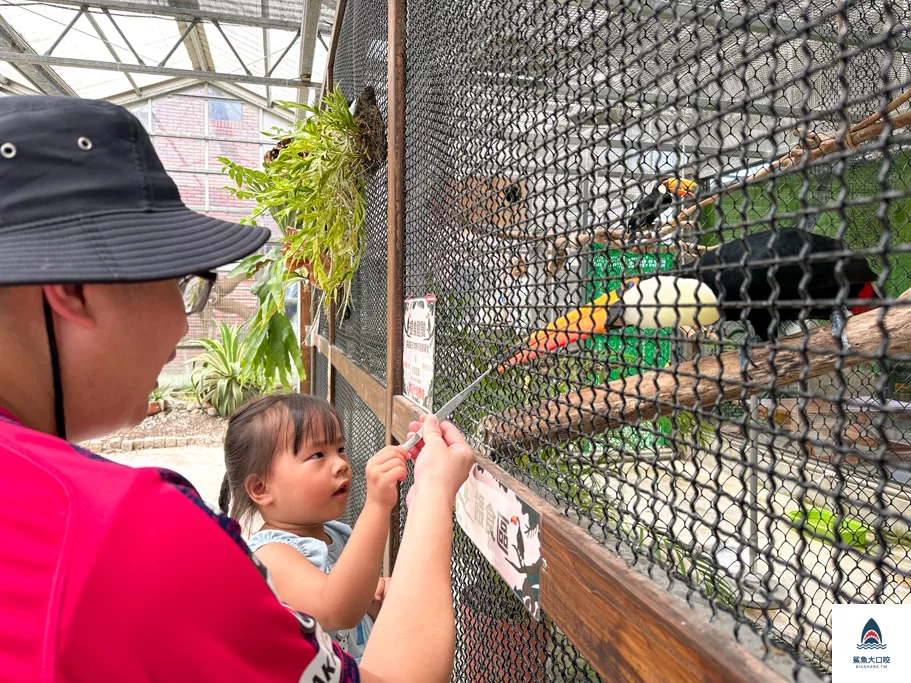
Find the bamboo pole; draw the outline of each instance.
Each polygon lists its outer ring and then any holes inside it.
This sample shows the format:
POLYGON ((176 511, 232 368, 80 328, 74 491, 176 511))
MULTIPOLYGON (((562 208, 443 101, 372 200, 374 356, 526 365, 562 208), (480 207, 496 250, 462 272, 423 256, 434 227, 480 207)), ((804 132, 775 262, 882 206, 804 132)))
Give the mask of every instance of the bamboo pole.
MULTIPOLYGON (((670 414, 677 408, 690 409, 746 397, 831 372, 839 361, 844 369, 869 361, 868 355, 911 353, 911 305, 898 305, 887 311, 883 323, 886 333, 884 337, 880 324, 881 309, 851 317, 845 325, 850 347, 843 353, 827 327, 816 328, 806 340, 802 333, 779 340, 782 345, 791 344, 791 349, 755 349, 751 355, 758 367, 749 370, 749 383, 745 384, 738 353, 734 351, 614 381, 604 387, 586 388, 520 408, 513 408, 482 420, 480 436, 488 448, 504 452, 538 448, 588 434, 594 434, 670 414), (812 357, 795 347, 805 341, 812 357)), ((911 304, 911 289, 898 298, 899 302, 911 304)))

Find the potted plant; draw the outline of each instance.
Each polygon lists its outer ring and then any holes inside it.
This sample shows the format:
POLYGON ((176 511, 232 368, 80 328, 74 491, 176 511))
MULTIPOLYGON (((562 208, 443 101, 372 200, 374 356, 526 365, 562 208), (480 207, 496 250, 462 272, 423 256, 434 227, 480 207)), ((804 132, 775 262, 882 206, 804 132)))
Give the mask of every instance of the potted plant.
POLYGON ((147 416, 151 416, 167 410, 168 404, 167 399, 171 394, 170 388, 166 386, 162 387, 158 385, 150 394, 147 412, 147 416))
POLYGON ((320 108, 280 101, 279 107, 298 110, 304 116, 289 130, 274 130, 270 132, 277 145, 264 156, 264 170, 246 168, 223 157, 219 158, 236 187, 227 188, 239 199, 257 202, 253 215, 244 222, 255 223, 262 215, 272 216, 281 233, 283 243, 264 254, 255 254, 241 262, 233 273, 258 277, 252 291, 260 300, 259 308, 251 320, 247 349, 250 363, 262 369, 268 379, 277 379, 287 386, 292 369, 289 359, 302 375, 299 345, 284 311, 284 293, 289 284, 298 283, 319 288, 328 299, 346 310, 350 299, 350 285, 364 249, 365 187, 367 176, 381 165, 386 153, 385 126, 372 89, 368 88, 358 96, 354 109, 350 108, 338 87, 324 97, 320 108))
POLYGON ((219 340, 207 339, 197 340, 205 349, 204 353, 188 362, 192 365, 191 382, 198 401, 202 406, 214 408, 222 418, 228 417, 249 398, 265 390, 266 384, 255 371, 245 367, 244 360, 247 340, 241 338, 239 327, 218 323, 219 340))

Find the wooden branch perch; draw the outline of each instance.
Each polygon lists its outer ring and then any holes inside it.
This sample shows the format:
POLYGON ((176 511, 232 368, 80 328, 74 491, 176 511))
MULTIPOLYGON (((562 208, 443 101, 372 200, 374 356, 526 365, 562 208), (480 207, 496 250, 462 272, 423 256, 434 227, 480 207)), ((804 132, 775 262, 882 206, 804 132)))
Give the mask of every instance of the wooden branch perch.
MULTIPOLYGON (((751 355, 758 367, 748 370, 752 386, 744 387, 741 367, 737 352, 733 351, 664 369, 613 381, 605 387, 586 388, 521 408, 515 408, 483 419, 479 436, 488 448, 508 453, 519 448, 530 449, 567 441, 580 435, 600 433, 639 421, 648 421, 672 413, 675 405, 689 409, 735 399, 766 391, 773 385, 779 387, 832 372, 838 360, 838 345, 827 327, 820 327, 810 334, 807 347, 816 351, 811 357, 798 350, 778 350, 774 356, 774 376, 769 361, 769 349, 755 349, 751 355)), ((860 354, 877 354, 884 341, 879 321, 880 309, 849 318, 846 328, 851 353, 840 359, 845 369, 869 361, 860 354)), ((887 353, 911 353, 911 306, 896 306, 887 312, 884 323, 888 336, 887 353)), ((781 344, 801 344, 805 338, 802 333, 779 340, 781 344)), ((911 303, 911 289, 899 296, 898 301, 911 303)))
MULTIPOLYGON (((780 158, 740 181, 725 187, 715 194, 681 211, 676 220, 680 222, 689 221, 692 215, 700 209, 712 204, 725 195, 744 188, 754 181, 771 173, 776 170, 784 169, 797 165, 809 150, 809 161, 814 161, 826 155, 846 149, 854 149, 859 145, 879 137, 885 127, 885 122, 879 120, 880 113, 876 113, 846 131, 832 134, 820 135, 812 131, 808 132, 802 142, 780 158)), ((901 114, 889 117, 889 122, 893 130, 911 126, 911 111, 901 114)), ((911 99, 911 89, 889 104, 888 111, 911 99)), ((799 136, 799 131, 794 130, 794 134, 799 136)))

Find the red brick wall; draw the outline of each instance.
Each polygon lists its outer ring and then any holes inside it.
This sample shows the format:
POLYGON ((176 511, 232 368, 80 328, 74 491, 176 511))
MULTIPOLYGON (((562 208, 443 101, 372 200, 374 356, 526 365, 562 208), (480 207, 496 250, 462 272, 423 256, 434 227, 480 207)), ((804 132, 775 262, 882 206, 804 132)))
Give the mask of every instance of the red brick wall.
MULTIPOLYGON (((260 140, 262 127, 259 108, 246 102, 241 103, 241 121, 208 120, 209 108, 206 99, 176 94, 154 99, 151 105, 151 132, 155 147, 165 167, 177 185, 183 201, 192 209, 223 220, 236 221, 252 212, 255 203, 238 201, 224 188, 232 182, 228 176, 219 174, 223 166, 217 157, 223 156, 246 166, 261 167, 264 143, 237 141, 228 139, 260 140), (174 136, 190 136, 215 138, 206 140, 174 136)), ((162 374, 166 382, 173 384, 188 373, 187 360, 199 353, 198 348, 192 348, 190 343, 212 331, 212 320, 238 325, 244 322, 258 304, 251 292, 252 280, 239 285, 216 307, 210 305, 211 317, 206 321, 199 315, 189 318, 189 332, 175 361, 165 367, 162 374)), ((133 107, 134 113, 141 117, 144 125, 148 126, 148 108, 133 107)), ((277 237, 278 231, 272 219, 261 219, 259 223, 272 229, 277 237)))

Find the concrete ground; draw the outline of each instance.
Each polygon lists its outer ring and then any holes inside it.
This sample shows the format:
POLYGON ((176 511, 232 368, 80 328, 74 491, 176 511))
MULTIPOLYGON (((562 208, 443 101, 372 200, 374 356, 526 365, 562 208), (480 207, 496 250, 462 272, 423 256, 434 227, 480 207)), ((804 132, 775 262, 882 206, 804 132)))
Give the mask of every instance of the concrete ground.
POLYGON ((153 449, 118 453, 104 452, 105 458, 134 467, 161 467, 173 470, 188 479, 197 489, 206 501, 216 504, 222 480, 225 472, 222 447, 189 446, 180 448, 153 449))

